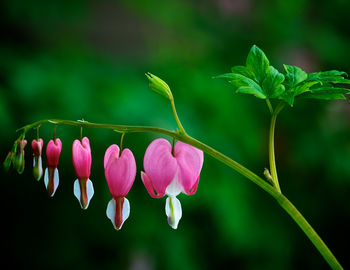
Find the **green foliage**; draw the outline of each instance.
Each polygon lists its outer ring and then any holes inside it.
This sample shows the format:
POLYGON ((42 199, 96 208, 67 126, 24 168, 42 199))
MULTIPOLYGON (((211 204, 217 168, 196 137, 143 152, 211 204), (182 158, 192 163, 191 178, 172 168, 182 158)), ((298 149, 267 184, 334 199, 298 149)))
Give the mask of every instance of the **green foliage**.
MULTIPOLYGON (((350 1, 241 1, 243 5, 226 5, 229 1, 168 1, 153 0, 131 1, 72 1, 14 0, 2 2, 3 39, 0 50, 1 87, 0 92, 1 147, 4 160, 15 135, 14 130, 28 123, 49 118, 85 119, 93 122, 151 125, 172 129, 176 127, 167 102, 150 92, 143 74, 149 70, 165 77, 174 91, 179 115, 189 133, 262 174, 265 165, 266 115, 263 103, 243 95, 232 95, 231 91, 222 91, 222 84, 210 79, 208 75, 230 72, 228 68, 235 64, 243 65, 241 72, 252 74, 245 66, 245 55, 253 41, 265 50, 272 65, 284 74, 281 63, 290 63, 294 55, 303 55, 292 64, 314 71, 336 69, 350 71, 348 14, 350 1)), ((128 196, 131 206, 131 215, 122 231, 116 233, 104 213, 110 197, 103 170, 104 151, 111 143, 120 143, 119 135, 109 131, 86 129, 83 134, 90 138, 93 155, 92 180, 96 186, 96 196, 88 212, 83 212, 72 197, 73 170, 70 145, 79 135, 79 129, 59 126, 57 131, 63 143, 60 171, 62 178, 56 199, 48 200, 43 183, 36 183, 31 172, 32 156, 30 145, 25 149, 27 167, 21 177, 12 172, 1 177, 3 226, 6 233, 2 239, 4 264, 11 264, 16 269, 42 269, 49 265, 56 269, 131 269, 140 266, 149 269, 173 270, 180 269, 202 270, 222 268, 253 269, 327 269, 325 263, 297 228, 263 192, 211 158, 206 158, 197 193, 193 196, 182 195, 183 219, 177 233, 168 227, 164 212, 164 199, 152 200, 145 190, 139 174, 128 196)), ((312 102, 305 99, 292 113, 281 114, 277 131, 277 159, 282 190, 287 191, 322 236, 334 247, 345 268, 350 266, 347 244, 343 236, 347 234, 350 217, 349 191, 350 163, 348 104, 344 102, 312 102)), ((126 134, 124 144, 134 152, 138 168, 142 171, 143 153, 155 134, 126 134)), ((52 136, 52 125, 41 127, 40 132, 46 143, 52 136)))
POLYGON ((283 74, 279 73, 277 69, 269 65, 269 61, 263 51, 255 45, 251 48, 246 61, 246 66, 236 66, 231 69, 231 73, 220 75, 214 78, 224 78, 228 80, 234 87, 236 92, 239 93, 251 94, 261 99, 274 98, 278 97, 285 91, 285 87, 281 84, 285 79, 283 74))
POLYGON ((312 73, 308 74, 299 67, 291 65, 284 65, 285 74, 280 73, 279 71, 269 64, 269 61, 264 52, 254 44, 247 57, 246 66, 235 66, 231 69, 231 73, 220 75, 213 78, 224 78, 232 85, 237 93, 251 94, 261 99, 279 99, 293 107, 296 97, 330 100, 335 99, 345 99, 344 95, 350 93, 349 89, 336 86, 334 84, 350 84, 350 80, 343 77, 348 75, 345 72, 333 70, 329 71, 312 73))

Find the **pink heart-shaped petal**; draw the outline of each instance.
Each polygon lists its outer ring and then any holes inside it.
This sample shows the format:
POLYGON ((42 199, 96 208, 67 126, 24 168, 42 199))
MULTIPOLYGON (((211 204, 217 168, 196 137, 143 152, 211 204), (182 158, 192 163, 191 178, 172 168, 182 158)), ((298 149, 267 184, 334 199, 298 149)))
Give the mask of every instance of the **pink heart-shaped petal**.
POLYGON ((178 175, 178 180, 179 184, 183 186, 183 192, 189 195, 191 195, 195 193, 197 189, 199 178, 203 163, 203 159, 204 159, 202 151, 190 145, 184 143, 178 140, 174 148, 175 157, 179 168, 178 175))
POLYGON ((111 155, 112 155, 116 158, 120 157, 119 156, 119 154, 120 150, 118 145, 114 144, 110 146, 109 146, 106 151, 104 157, 104 168, 106 168, 106 167, 111 155))
POLYGON ((118 153, 119 147, 117 150, 114 146, 114 151, 106 151, 106 155, 109 155, 109 159, 105 168, 105 175, 109 189, 111 193, 114 198, 125 197, 129 191, 134 181, 136 174, 136 163, 134 157, 132 153, 129 149, 124 149, 120 157, 118 159, 118 153))
MULTIPOLYGON (((174 177, 177 169, 177 163, 176 159, 172 155, 172 145, 166 140, 161 138, 153 141, 148 147, 145 154, 144 159, 144 168, 147 175, 153 187, 157 194, 165 194, 166 187, 170 184, 174 177)), ((153 196, 153 194, 149 192, 150 188, 145 185, 151 196, 153 196)), ((143 181, 146 183, 149 181, 143 181)))
POLYGON ((91 151, 88 137, 84 137, 81 143, 78 139, 73 142, 72 153, 73 164, 77 178, 80 179, 88 179, 90 176, 91 162, 92 160, 91 155, 91 151))

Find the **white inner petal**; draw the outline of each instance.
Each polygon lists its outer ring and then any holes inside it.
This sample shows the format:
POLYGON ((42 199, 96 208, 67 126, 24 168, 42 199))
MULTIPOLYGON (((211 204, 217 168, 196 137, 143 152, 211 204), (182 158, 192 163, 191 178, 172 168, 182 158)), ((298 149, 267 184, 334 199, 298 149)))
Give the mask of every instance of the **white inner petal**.
POLYGON ((80 188, 79 181, 77 178, 74 182, 73 188, 73 192, 76 198, 78 199, 78 200, 80 204, 80 188))
MULTIPOLYGON (((87 197, 88 199, 87 204, 85 209, 87 209, 89 205, 90 201, 94 194, 94 190, 92 181, 89 178, 86 183, 86 187, 87 197)), ((80 205, 83 209, 83 207, 81 204, 81 193, 79 181, 77 178, 74 182, 73 191, 73 192, 75 196, 78 200, 80 204, 80 205)))
POLYGON ((48 185, 48 168, 45 169, 44 182, 46 189, 48 185))
POLYGON ((39 158, 38 164, 40 179, 41 177, 43 172, 42 165, 42 158, 40 155, 39 158))
POLYGON ((94 190, 92 181, 89 179, 88 178, 86 185, 88 201, 86 208, 88 208, 90 202, 92 197, 93 197, 94 193, 94 190))
MULTIPOLYGON (((116 206, 116 201, 113 199, 111 199, 108 204, 107 206, 106 213, 107 216, 111 221, 115 229, 117 229, 115 224, 116 206)), ((127 198, 124 198, 122 213, 122 217, 123 221, 119 229, 119 230, 121 229, 123 224, 130 214, 130 204, 127 198)))
MULTIPOLYGON (((56 169, 55 167, 53 180, 54 182, 54 189, 52 195, 51 193, 51 197, 53 197, 56 191, 59 184, 59 175, 57 167, 56 169)), ((46 188, 47 188, 49 181, 49 175, 48 168, 45 169, 44 182, 46 188)))
POLYGON ((182 189, 178 182, 178 171, 177 171, 172 181, 168 186, 165 191, 168 196, 176 196, 181 193, 182 189))
POLYGON ((111 221, 115 229, 116 229, 115 220, 116 204, 115 200, 113 199, 111 199, 108 204, 107 206, 106 213, 107 216, 111 221))
POLYGON ((55 193, 59 184, 59 175, 58 170, 59 169, 55 168, 54 173, 54 190, 51 196, 51 197, 54 196, 55 193))
POLYGON ((127 198, 124 198, 123 208, 122 212, 123 222, 119 229, 120 230, 126 219, 129 217, 130 213, 130 204, 127 198))
POLYGON ((180 201, 175 197, 173 196, 171 196, 167 198, 166 201, 165 211, 168 218, 168 223, 173 229, 177 229, 178 225, 179 222, 182 216, 182 210, 180 201))

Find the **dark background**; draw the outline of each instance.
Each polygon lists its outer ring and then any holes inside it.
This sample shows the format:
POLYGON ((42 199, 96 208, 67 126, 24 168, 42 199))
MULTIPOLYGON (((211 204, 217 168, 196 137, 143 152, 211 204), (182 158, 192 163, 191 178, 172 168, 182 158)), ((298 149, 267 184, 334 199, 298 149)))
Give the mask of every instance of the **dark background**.
MULTIPOLYGON (((267 147, 269 114, 264 102, 251 96, 233 94, 233 89, 226 82, 210 79, 215 75, 228 72, 232 65, 242 65, 250 48, 254 43, 264 50, 273 65, 282 71, 282 63, 299 65, 308 72, 332 69, 350 71, 350 33, 349 20, 350 2, 346 0, 321 1, 279 0, 272 1, 236 0, 203 1, 197 0, 98 1, 38 0, 29 1, 11 0, 0 3, 0 88, 1 158, 5 157, 17 135, 14 130, 24 125, 45 118, 84 119, 93 122, 157 126, 172 129, 176 128, 168 101, 150 91, 144 73, 149 71, 164 79, 172 89, 180 118, 189 134, 221 151, 261 175, 268 162, 267 147)), ((123 144, 134 152, 138 168, 137 178, 127 197, 131 204, 131 214, 120 232, 116 232, 104 213, 110 197, 103 170, 103 153, 110 144, 119 143, 120 135, 111 131, 87 129, 83 133, 90 138, 93 157, 91 178, 95 186, 95 194, 87 211, 82 211, 72 192, 75 177, 71 159, 72 140, 79 138, 79 128, 58 126, 56 134, 64 142, 59 166, 60 185, 53 199, 48 197, 42 180, 36 183, 31 172, 31 147, 26 148, 26 168, 23 175, 1 172, 1 219, 2 227, 1 250, 1 269, 10 264, 12 269, 221 269, 329 269, 316 249, 292 220, 264 191, 206 154, 198 191, 194 196, 179 195, 184 212, 178 230, 174 231, 167 224, 164 208, 165 198, 156 200, 149 196, 140 179, 144 151, 156 134, 129 134, 123 144)), ((294 203, 324 240, 345 268, 350 266, 348 250, 350 211, 350 107, 348 101, 297 100, 295 107, 284 110, 277 121, 276 136, 277 165, 282 192, 294 203)), ((53 125, 47 124, 39 130, 46 144, 53 135, 53 125)), ((35 130, 27 134, 28 142, 35 138, 35 130)))

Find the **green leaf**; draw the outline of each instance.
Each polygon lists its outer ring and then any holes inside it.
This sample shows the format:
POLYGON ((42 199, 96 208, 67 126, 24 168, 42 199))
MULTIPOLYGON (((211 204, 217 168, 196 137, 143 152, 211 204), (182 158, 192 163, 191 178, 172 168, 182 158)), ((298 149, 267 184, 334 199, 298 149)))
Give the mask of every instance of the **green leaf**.
POLYGON ((296 97, 306 92, 311 91, 310 89, 313 85, 317 84, 317 82, 311 81, 302 81, 294 87, 293 88, 289 88, 282 96, 281 99, 285 101, 291 106, 295 105, 294 104, 295 97, 296 97))
POLYGON ((344 94, 348 94, 350 93, 350 89, 341 88, 337 88, 330 84, 320 85, 319 84, 314 87, 310 89, 312 90, 301 97, 319 99, 328 100, 341 99, 345 99, 345 98, 344 94))
POLYGON ((311 99, 331 100, 337 100, 342 99, 342 100, 346 99, 344 95, 342 94, 332 93, 334 94, 327 93, 329 94, 317 93, 310 93, 310 92, 303 95, 300 97, 311 99))
POLYGON ((303 81, 307 79, 308 76, 307 73, 300 68, 296 66, 288 65, 283 65, 286 72, 286 74, 285 85, 289 87, 289 88, 293 88, 298 84, 303 81))
POLYGON ((285 78, 283 74, 278 72, 278 70, 271 66, 269 66, 267 70, 267 73, 265 78, 263 82, 262 83, 262 88, 267 98, 276 98, 280 96, 285 90, 285 88, 282 84, 285 78))
POLYGON ((233 73, 242 75, 251 79, 254 79, 255 76, 254 73, 245 66, 235 66, 231 68, 231 72, 233 73))
POLYGON ((263 51, 260 49, 255 45, 254 44, 248 55, 246 62, 246 67, 254 74, 256 79, 258 83, 262 83, 265 77, 267 70, 269 66, 269 61, 263 51))
POLYGON ((320 83, 320 84, 329 83, 337 83, 350 84, 350 80, 344 78, 344 76, 346 76, 348 75, 344 72, 335 70, 331 70, 331 71, 320 72, 310 73, 308 76, 307 80, 310 81, 316 81, 320 83))
POLYGON ((317 84, 317 82, 311 81, 304 81, 300 83, 293 89, 294 91, 294 95, 295 97, 309 91, 311 91, 310 88, 316 84, 317 84))
POLYGON ((334 87, 334 84, 342 83, 343 84, 350 84, 350 80, 343 77, 347 76, 345 72, 334 70, 322 72, 317 72, 309 74, 297 66, 289 65, 284 65, 285 74, 280 73, 279 71, 269 64, 269 61, 263 51, 254 44, 250 50, 246 60, 246 66, 235 66, 231 69, 232 73, 225 74, 215 77, 227 79, 234 87, 237 93, 251 94, 262 99, 273 98, 277 98, 286 102, 292 107, 296 97, 301 96, 306 98, 329 99, 343 99, 345 94, 350 94, 348 89, 334 87))
POLYGON ((239 93, 252 94, 257 97, 263 99, 267 98, 260 86, 253 80, 242 75, 238 74, 231 73, 227 73, 227 74, 220 75, 215 77, 216 78, 224 78, 228 80, 234 87, 236 92, 239 93))

